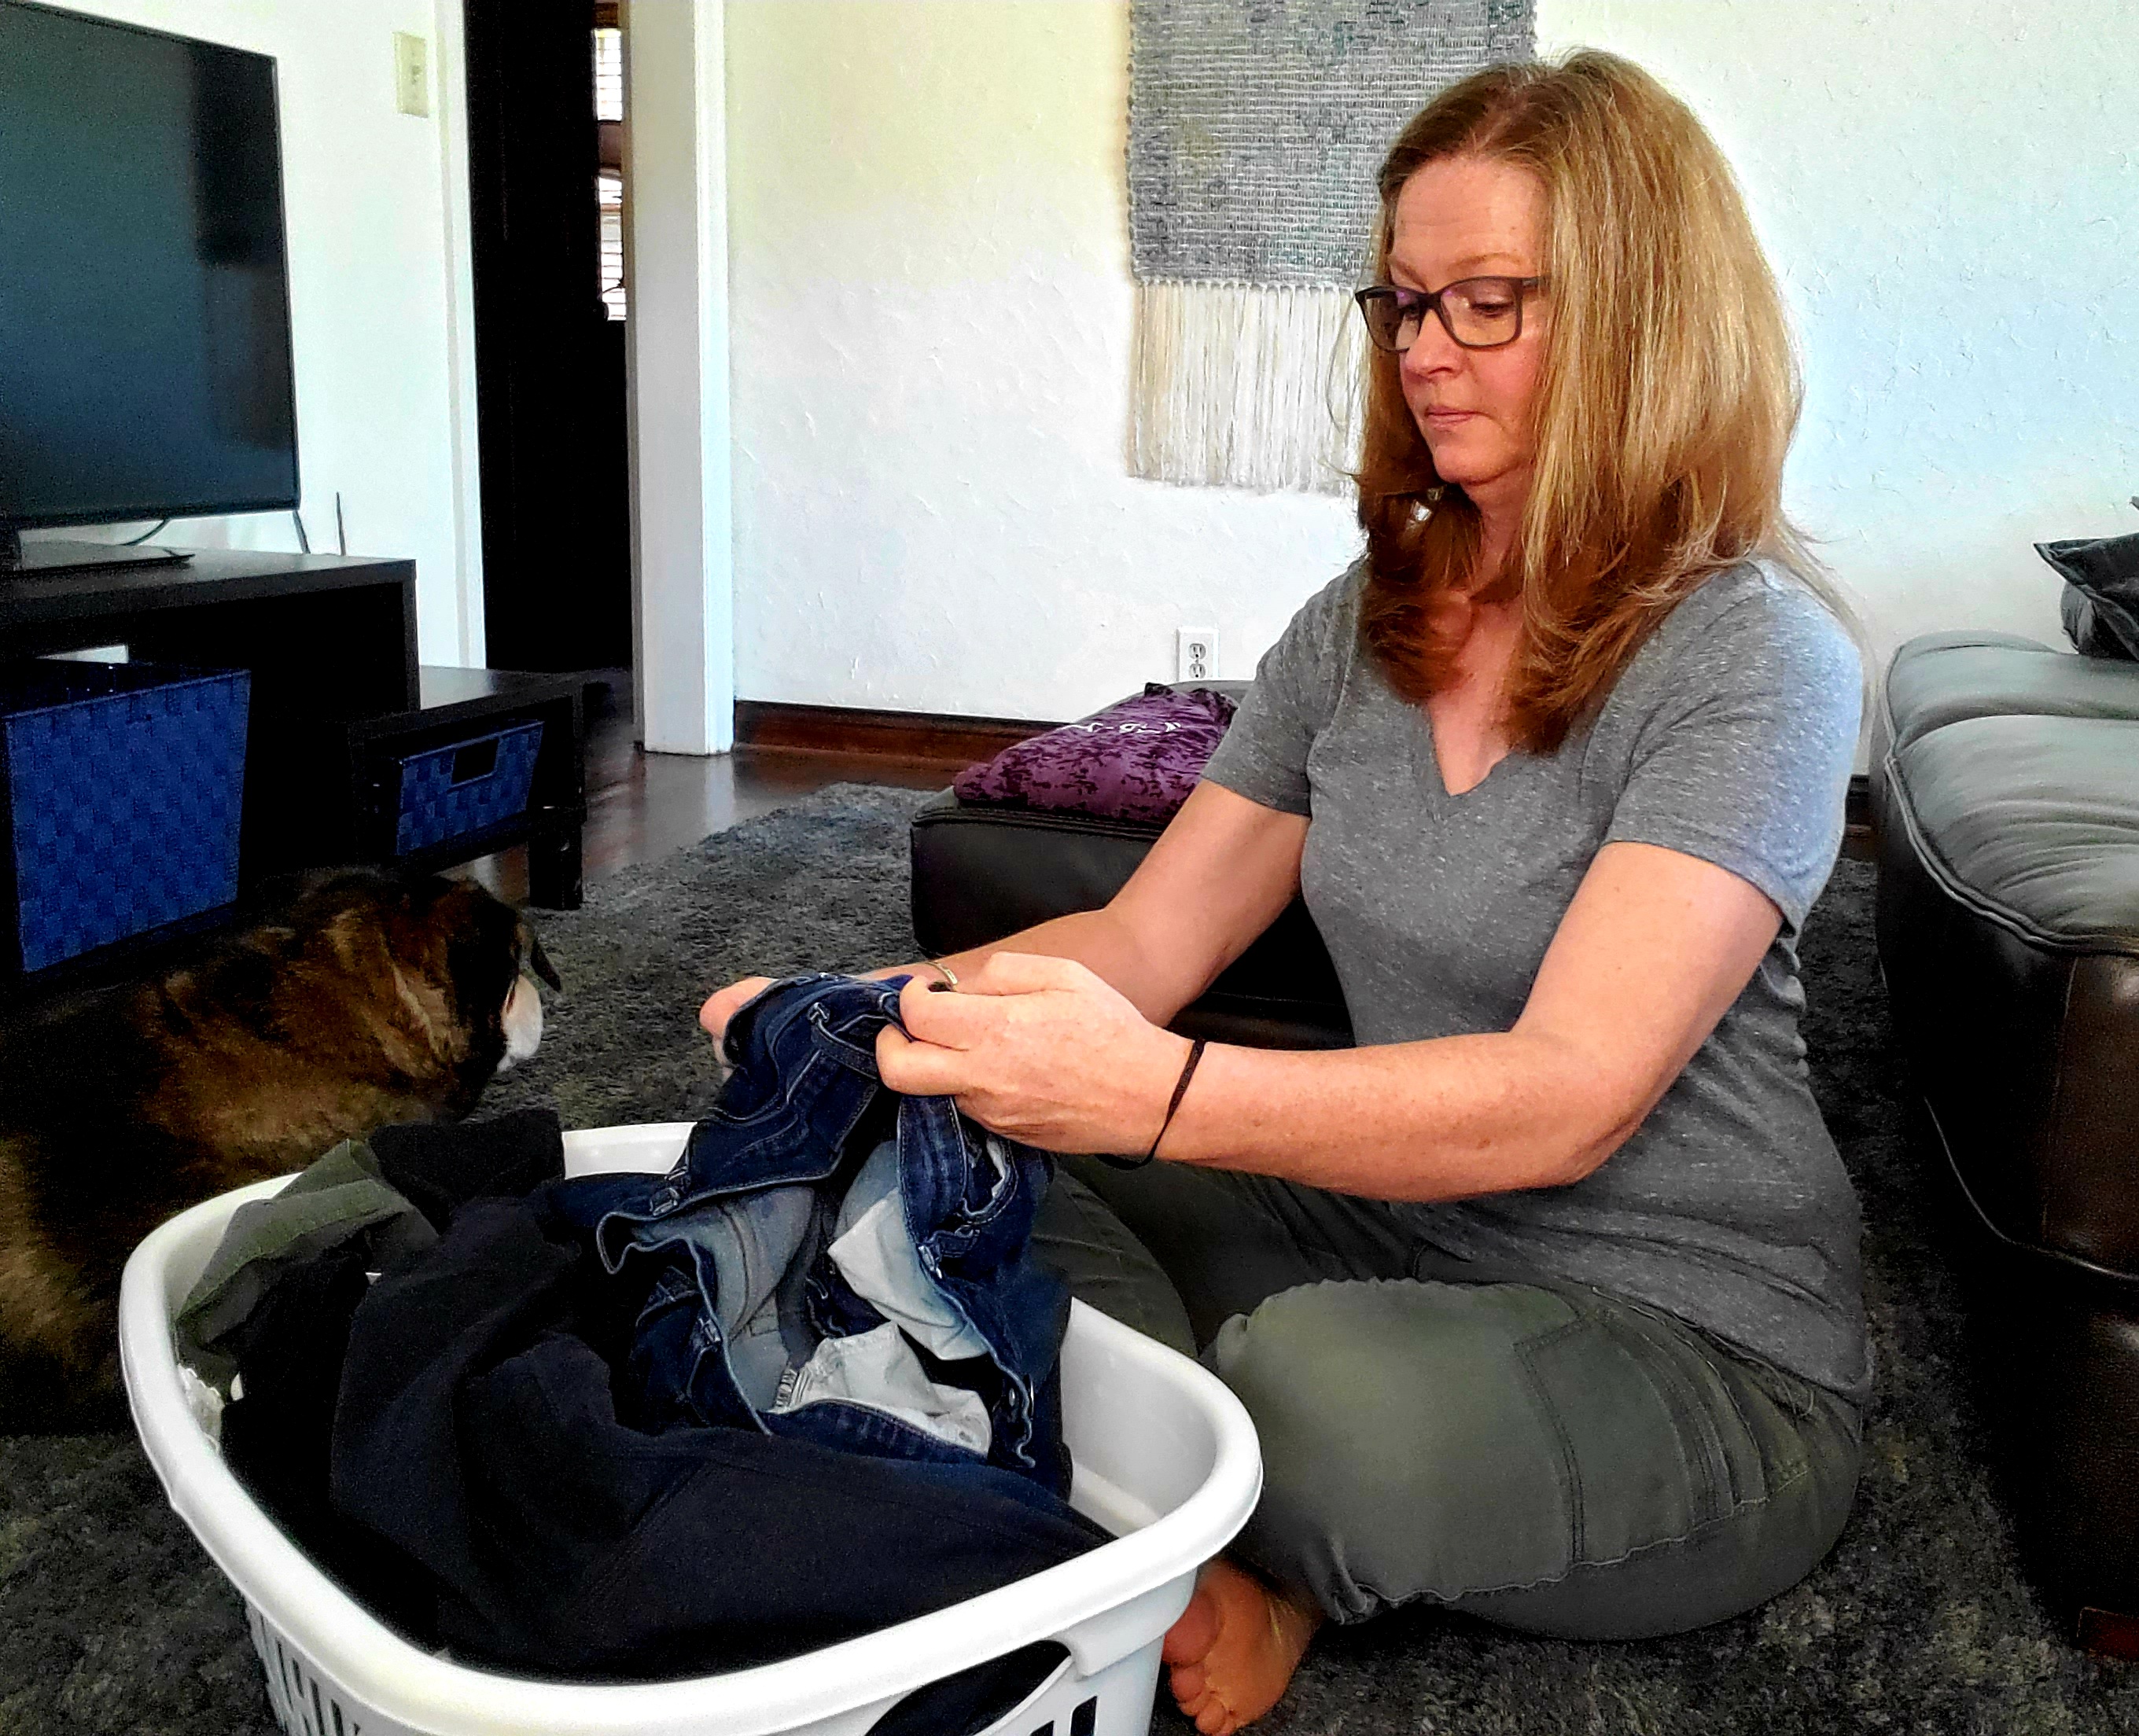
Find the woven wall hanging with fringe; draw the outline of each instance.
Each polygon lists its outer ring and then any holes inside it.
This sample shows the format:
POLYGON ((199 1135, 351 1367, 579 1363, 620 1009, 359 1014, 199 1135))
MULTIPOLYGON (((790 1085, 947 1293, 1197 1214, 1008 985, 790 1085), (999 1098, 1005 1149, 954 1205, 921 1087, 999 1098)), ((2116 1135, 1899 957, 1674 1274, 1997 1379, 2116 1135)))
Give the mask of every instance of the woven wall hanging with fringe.
POLYGON ((1369 260, 1376 171, 1396 131, 1442 87, 1484 66, 1534 53, 1534 0, 1133 0, 1128 174, 1135 302, 1129 463, 1134 476, 1182 484, 1344 493, 1358 439, 1358 369, 1363 335, 1349 301, 1369 260))

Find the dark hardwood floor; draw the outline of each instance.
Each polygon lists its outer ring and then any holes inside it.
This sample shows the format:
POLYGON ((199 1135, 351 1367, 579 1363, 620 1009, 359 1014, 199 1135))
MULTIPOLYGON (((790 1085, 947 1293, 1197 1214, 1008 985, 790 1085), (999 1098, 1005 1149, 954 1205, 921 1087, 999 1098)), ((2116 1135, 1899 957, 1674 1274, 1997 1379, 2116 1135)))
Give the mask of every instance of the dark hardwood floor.
MULTIPOLYGON (((857 782, 929 791, 947 788, 967 759, 926 759, 744 746, 725 756, 707 758, 645 753, 636 744, 626 688, 623 705, 590 705, 586 770, 589 814, 584 837, 585 871, 590 883, 636 864, 653 861, 711 834, 837 782, 857 782)), ((512 902, 525 902, 527 888, 524 848, 516 848, 468 865, 466 871, 512 902)))

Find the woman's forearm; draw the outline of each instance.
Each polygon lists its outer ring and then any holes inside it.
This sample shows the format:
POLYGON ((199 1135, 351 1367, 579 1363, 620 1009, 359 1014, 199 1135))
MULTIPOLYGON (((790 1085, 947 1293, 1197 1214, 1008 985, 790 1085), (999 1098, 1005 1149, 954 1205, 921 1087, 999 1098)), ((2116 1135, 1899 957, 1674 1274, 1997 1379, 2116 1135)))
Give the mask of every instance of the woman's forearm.
POLYGON ((1211 1044, 1162 1144, 1167 1161, 1247 1171, 1376 1199, 1430 1201, 1572 1183, 1593 1171, 1634 1130, 1648 1108, 1608 1101, 1584 1056, 1549 1039, 1515 1031, 1338 1051, 1275 1051, 1211 1044))
MULTIPOLYGON (((1377 1198, 1427 1201, 1573 1184, 1594 1171, 1639 1127, 1743 992, 1780 928, 1780 910, 1751 883, 1703 859, 1644 844, 1614 843, 1598 853, 1547 951, 1520 1015, 1510 1029, 1342 1051, 1284 1052, 1209 1047, 1158 1148, 1162 1159, 1247 1171, 1377 1198)), ((1125 896, 1107 912, 1040 929, 1000 950, 1040 943, 1081 963, 1004 956, 986 967, 984 993, 910 996, 905 1036, 886 1033, 893 1089, 957 1096, 966 1112, 993 1129, 1056 1152, 1130 1152, 1149 1149, 1191 1054, 1188 1042, 1159 1025, 1217 974, 1250 922, 1207 923, 1204 939, 1183 945, 1182 900, 1125 896)))

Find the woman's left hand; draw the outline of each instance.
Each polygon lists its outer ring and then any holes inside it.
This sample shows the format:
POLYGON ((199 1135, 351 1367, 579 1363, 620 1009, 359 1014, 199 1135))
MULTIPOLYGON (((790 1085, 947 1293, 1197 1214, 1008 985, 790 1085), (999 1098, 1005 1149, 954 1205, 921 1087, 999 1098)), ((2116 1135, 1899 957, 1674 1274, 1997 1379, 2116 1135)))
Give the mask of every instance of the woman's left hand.
POLYGON ((901 1093, 952 1096, 965 1113, 991 1130, 1044 1150, 1076 1152, 1143 1153, 1160 1131, 1168 1101, 1189 1049, 1188 1041, 1150 1024, 1128 1000, 1083 964, 1054 957, 997 951, 951 991, 937 990, 917 977, 900 996, 900 1015, 910 1035, 889 1024, 878 1035, 877 1056, 883 1083, 901 1093))

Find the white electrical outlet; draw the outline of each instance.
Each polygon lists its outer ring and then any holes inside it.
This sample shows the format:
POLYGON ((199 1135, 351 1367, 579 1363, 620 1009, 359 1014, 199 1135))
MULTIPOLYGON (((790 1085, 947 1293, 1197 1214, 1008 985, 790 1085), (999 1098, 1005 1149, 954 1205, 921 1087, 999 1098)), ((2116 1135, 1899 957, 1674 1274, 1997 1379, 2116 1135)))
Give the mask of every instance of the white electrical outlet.
POLYGON ((427 117, 430 112, 428 72, 428 40, 420 36, 404 32, 394 32, 397 109, 403 114, 427 117))
POLYGON ((1210 681, 1217 678, 1218 637, 1215 628, 1182 628, 1177 629, 1177 682, 1210 681))

